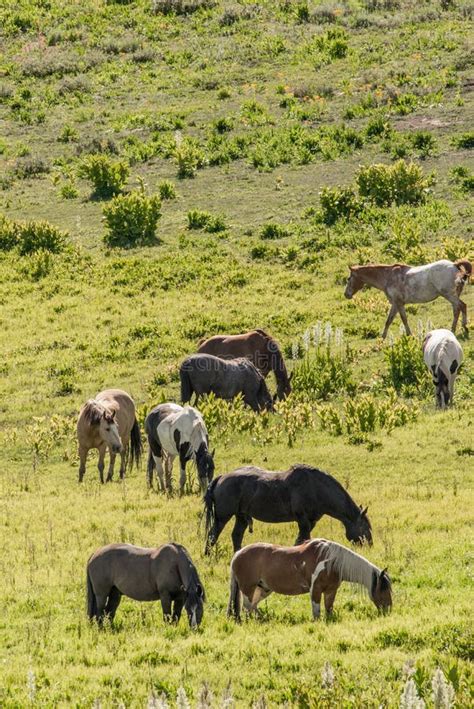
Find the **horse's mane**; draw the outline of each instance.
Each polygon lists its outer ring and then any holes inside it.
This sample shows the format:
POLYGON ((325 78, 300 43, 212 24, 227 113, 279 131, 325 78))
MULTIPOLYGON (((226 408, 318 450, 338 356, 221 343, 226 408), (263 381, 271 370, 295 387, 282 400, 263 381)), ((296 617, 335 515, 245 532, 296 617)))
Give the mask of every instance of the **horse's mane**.
MULTIPOLYGON (((361 555, 333 541, 327 541, 328 556, 327 558, 329 566, 336 571, 341 579, 352 583, 356 583, 365 587, 371 597, 374 571, 379 577, 381 570, 361 555)), ((387 582, 390 586, 390 582, 387 576, 387 582)))
POLYGON ((385 264, 375 263, 369 264, 363 264, 351 266, 349 270, 355 270, 355 271, 363 269, 389 269, 397 267, 398 268, 410 268, 410 266, 404 263, 385 264))
POLYGON ((454 265, 462 272, 464 271, 465 275, 471 277, 472 273, 472 265, 470 261, 466 259, 459 259, 454 262, 454 265))
MULTIPOLYGON (((188 563, 188 570, 190 577, 188 587, 186 590, 187 592, 191 591, 191 593, 195 592, 197 586, 200 586, 202 590, 202 598, 204 602, 206 599, 205 590, 198 573, 196 568, 186 548, 182 545, 175 542, 170 543, 183 555, 188 563), (191 583, 194 586, 191 589, 191 583)), ((180 570, 180 575, 182 576, 181 570, 178 556, 178 567, 180 570)), ((182 577, 183 584, 185 583, 185 579, 182 577)))
POLYGON ((83 407, 82 411, 84 418, 90 425, 94 426, 99 424, 102 417, 105 411, 105 407, 94 399, 89 399, 83 407))

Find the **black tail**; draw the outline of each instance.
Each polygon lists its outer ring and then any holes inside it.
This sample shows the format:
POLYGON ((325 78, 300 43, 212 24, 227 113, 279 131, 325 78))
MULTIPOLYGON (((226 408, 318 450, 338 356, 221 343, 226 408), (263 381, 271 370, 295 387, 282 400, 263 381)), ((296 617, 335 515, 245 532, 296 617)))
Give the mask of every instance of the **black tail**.
POLYGON ((140 462, 143 450, 143 446, 141 436, 139 424, 137 419, 135 418, 130 437, 130 470, 134 464, 138 467, 140 462))
POLYGON ((210 550, 211 542, 212 544, 211 533, 215 525, 216 513, 214 495, 214 490, 218 480, 220 479, 220 475, 209 484, 203 498, 206 517, 205 523, 206 545, 205 553, 208 554, 210 550))
POLYGON ((241 595, 239 586, 231 564, 231 572, 230 591, 229 602, 227 612, 228 617, 234 617, 236 621, 240 621, 241 601, 241 595))
POLYGON ((86 583, 87 591, 87 613, 90 620, 96 618, 97 610, 97 604, 95 595, 90 577, 89 570, 87 570, 87 579, 86 583))
POLYGON ((193 393, 193 388, 191 380, 189 371, 185 367, 181 367, 180 371, 181 391, 181 399, 182 403, 186 403, 190 400, 193 393))

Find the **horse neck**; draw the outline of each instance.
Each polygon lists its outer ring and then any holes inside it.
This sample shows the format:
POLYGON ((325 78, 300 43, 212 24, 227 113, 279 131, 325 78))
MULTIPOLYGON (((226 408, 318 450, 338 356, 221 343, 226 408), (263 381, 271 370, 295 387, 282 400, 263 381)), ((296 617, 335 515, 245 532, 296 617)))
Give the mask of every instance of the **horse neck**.
POLYGON ((207 450, 207 440, 206 431, 203 425, 199 420, 194 425, 191 432, 190 438, 190 442, 193 453, 196 454, 203 443, 207 450))
POLYGON ((289 382, 288 375, 285 363, 278 346, 271 338, 269 342, 273 343, 274 350, 270 354, 270 361, 273 357, 275 367, 273 369, 277 383, 286 386, 289 382))
POLYGON ((370 265, 366 266, 362 266, 357 269, 357 276, 366 284, 381 290, 384 290, 389 272, 390 266, 373 266, 370 265))
POLYGON ((363 557, 355 552, 335 542, 328 541, 328 554, 327 559, 332 568, 338 573, 340 580, 359 584, 365 587, 371 596, 372 590, 373 576, 374 572, 379 575, 381 570, 363 557))
POLYGON ((185 549, 180 545, 176 544, 174 545, 178 550, 178 557, 177 564, 182 584, 187 592, 196 588, 199 582, 199 577, 196 569, 185 549))
POLYGON ((329 475, 329 486, 326 482, 325 488, 329 487, 328 493, 326 497, 327 504, 329 508, 327 514, 340 521, 346 526, 350 522, 355 522, 360 514, 360 509, 349 494, 339 482, 329 475), (332 500, 331 494, 335 496, 335 501, 332 500))

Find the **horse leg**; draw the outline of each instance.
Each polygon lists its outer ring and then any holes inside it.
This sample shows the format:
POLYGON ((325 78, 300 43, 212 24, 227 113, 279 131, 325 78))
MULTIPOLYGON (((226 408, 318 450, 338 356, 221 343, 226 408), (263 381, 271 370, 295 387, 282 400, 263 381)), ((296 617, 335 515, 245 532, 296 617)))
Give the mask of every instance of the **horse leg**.
POLYGON ((110 591, 109 595, 105 609, 105 615, 109 618, 111 623, 113 622, 117 609, 121 601, 122 595, 118 589, 114 586, 110 591))
POLYGON ((106 450, 106 446, 104 442, 99 448, 99 452, 98 467, 100 477, 100 481, 103 485, 104 481, 104 463, 106 450))
POLYGON ((185 453, 184 449, 180 450, 179 458, 180 462, 180 495, 184 495, 186 480, 186 462, 187 464, 186 454, 188 448, 186 445, 186 451, 185 453))
POLYGON ((173 622, 177 623, 179 622, 184 604, 184 597, 181 595, 175 599, 173 603, 172 614, 172 618, 173 622))
POLYGON ((243 537, 248 525, 248 518, 244 516, 240 515, 236 515, 236 519, 234 527, 232 533, 232 539, 233 543, 234 553, 241 549, 243 537))
POLYGON ((129 445, 124 443, 123 446, 124 446, 120 454, 120 466, 119 475, 121 480, 123 480, 125 476, 125 472, 127 463, 127 458, 128 446, 129 445))
POLYGON ((301 544, 305 541, 309 540, 311 535, 311 531, 312 527, 310 522, 305 516, 297 517, 297 522, 299 530, 299 533, 297 537, 295 542, 295 546, 301 544))
POLYGON ((103 594, 97 595, 96 593, 96 619, 99 625, 102 626, 105 614, 106 607, 108 598, 108 594, 103 594))
POLYGON ((451 298, 449 298, 453 308, 453 321, 451 329, 454 334, 456 330, 460 314, 462 313, 462 324, 463 328, 467 333, 467 305, 458 297, 454 296, 451 298))
POLYGON ((403 304, 399 304, 398 306, 398 310, 404 326, 407 335, 412 335, 411 330, 409 326, 407 317, 404 305, 403 304))
POLYGON ((168 591, 160 592, 160 599, 162 607, 163 614, 163 618, 165 622, 172 622, 172 601, 170 593, 168 591))
POLYGON ((110 452, 110 457, 108 473, 107 475, 106 482, 108 482, 112 481, 113 477, 116 454, 111 451, 110 452))
MULTIPOLYGON (((157 456, 153 455, 153 459, 156 467, 157 475, 160 491, 165 492, 164 472, 163 465, 163 460, 161 456, 157 456)), ((152 485, 152 479, 153 471, 151 470, 148 477, 150 488, 152 485)))
POLYGON ((311 591, 311 604, 312 608, 313 620, 319 620, 320 616, 321 599, 322 593, 320 588, 313 588, 311 591))
POLYGON ((462 324, 463 328, 467 334, 468 328, 467 311, 467 307, 465 302, 461 300, 459 300, 459 302, 462 314, 462 324))
POLYGON ((338 587, 331 590, 326 590, 324 593, 324 600, 326 615, 327 617, 332 615, 334 602, 338 588, 338 587))
POLYGON ((86 462, 88 450, 85 446, 79 446, 79 455, 80 461, 79 472, 79 476, 78 480, 80 484, 83 480, 86 469, 86 462))
POLYGON ((172 492, 172 472, 174 460, 175 456, 168 454, 164 457, 165 473, 165 486, 168 493, 171 494, 172 492))
POLYGON ((206 556, 210 554, 212 547, 216 544, 221 533, 230 518, 222 519, 216 518, 206 540, 205 551, 206 556))
POLYGON ((398 306, 394 303, 392 303, 384 328, 382 335, 382 338, 385 339, 387 335, 388 331, 388 330, 396 315, 398 310, 398 306))

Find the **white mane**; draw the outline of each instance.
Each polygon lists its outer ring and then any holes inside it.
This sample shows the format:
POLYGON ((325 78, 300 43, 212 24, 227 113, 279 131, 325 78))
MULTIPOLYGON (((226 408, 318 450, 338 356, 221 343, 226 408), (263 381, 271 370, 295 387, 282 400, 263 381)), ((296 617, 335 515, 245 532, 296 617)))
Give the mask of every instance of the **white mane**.
POLYGON ((362 585, 367 589, 370 597, 372 597, 372 593, 373 573, 380 574, 381 570, 362 556, 343 546, 333 541, 326 541, 325 544, 327 548, 327 556, 324 564, 335 570, 342 580, 362 585))

